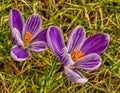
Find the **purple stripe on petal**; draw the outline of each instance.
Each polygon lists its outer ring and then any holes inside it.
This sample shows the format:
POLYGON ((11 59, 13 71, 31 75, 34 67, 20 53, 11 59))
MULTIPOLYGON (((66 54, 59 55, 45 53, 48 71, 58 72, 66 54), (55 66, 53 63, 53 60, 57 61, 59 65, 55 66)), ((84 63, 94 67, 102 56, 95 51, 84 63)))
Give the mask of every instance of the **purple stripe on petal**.
POLYGON ((78 70, 66 67, 64 67, 65 73, 69 79, 73 82, 84 84, 85 83, 89 80, 81 74, 78 70))
POLYGON ((20 11, 16 9, 12 9, 10 12, 9 17, 9 24, 11 28, 11 29, 16 28, 20 33, 22 36, 22 33, 24 22, 22 15, 20 11))
POLYGON ((61 53, 59 57, 64 66, 69 66, 74 64, 73 60, 71 58, 70 54, 64 53, 62 55, 61 53))
POLYGON ((12 31, 12 37, 15 43, 20 46, 24 46, 24 44, 21 38, 21 35, 19 31, 15 28, 13 28, 12 31))
POLYGON ((45 50, 46 48, 46 43, 42 41, 38 41, 31 43, 31 44, 29 48, 31 51, 36 52, 41 52, 45 50))
POLYGON ((82 26, 78 26, 74 29, 73 30, 70 34, 70 36, 69 36, 67 45, 68 51, 69 53, 74 51, 75 47, 77 50, 81 50, 80 49, 85 39, 86 35, 86 34, 83 27, 82 26))
POLYGON ((103 33, 99 33, 94 35, 93 35, 87 39, 86 40, 83 45, 81 49, 85 54, 95 53, 100 54, 104 51, 105 51, 105 50, 108 46, 110 37, 109 36, 109 35, 103 33))
POLYGON ((19 61, 23 61, 27 59, 30 55, 30 52, 26 49, 22 49, 20 46, 16 45, 12 47, 11 51, 11 55, 14 60, 19 61))
POLYGON ((54 52, 58 57, 65 46, 63 38, 61 29, 55 26, 51 26, 48 28, 47 35, 47 42, 52 51, 54 51, 54 52))
POLYGON ((34 35, 33 39, 32 37, 32 42, 37 41, 43 41, 47 43, 46 35, 48 28, 48 27, 36 33, 36 35, 34 35))
POLYGON ((25 33, 29 31, 33 36, 38 30, 39 30, 42 23, 42 19, 40 18, 38 14, 34 14, 32 15, 28 18, 26 22, 24 31, 23 35, 25 35, 25 33))
POLYGON ((87 70, 93 71, 94 70, 98 69, 98 68, 101 64, 101 59, 99 55, 94 53, 90 54, 89 54, 85 56, 84 56, 77 60, 73 66, 73 67, 82 69, 87 70))

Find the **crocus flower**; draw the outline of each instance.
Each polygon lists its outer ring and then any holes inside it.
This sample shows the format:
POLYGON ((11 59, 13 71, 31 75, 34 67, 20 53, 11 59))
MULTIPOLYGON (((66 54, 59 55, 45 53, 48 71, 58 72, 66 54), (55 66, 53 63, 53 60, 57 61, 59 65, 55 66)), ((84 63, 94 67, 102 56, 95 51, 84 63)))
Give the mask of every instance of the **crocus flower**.
POLYGON ((47 41, 50 48, 59 58, 64 66, 64 69, 65 73, 70 80, 77 83, 86 83, 88 80, 78 69, 88 70, 91 71, 95 70, 100 66, 101 62, 100 54, 103 53, 108 46, 109 42, 109 35, 108 35, 104 33, 98 33, 93 35, 86 39, 86 34, 84 28, 82 26, 78 26, 74 29, 73 30, 70 34, 68 38, 68 41, 66 47, 62 36, 62 30, 59 28, 55 26, 51 26, 48 28, 47 35, 47 41))
POLYGON ((20 11, 16 9, 12 9, 10 12, 9 17, 9 22, 12 32, 12 37, 14 41, 17 44, 13 46, 11 50, 11 56, 17 61, 23 61, 27 59, 30 55, 30 51, 37 52, 41 52, 45 50, 46 46, 46 34, 47 28, 43 29, 44 30, 39 30, 42 23, 42 21, 38 14, 34 14, 28 17, 28 19, 27 19, 25 24, 24 21, 24 20, 22 15, 20 11))

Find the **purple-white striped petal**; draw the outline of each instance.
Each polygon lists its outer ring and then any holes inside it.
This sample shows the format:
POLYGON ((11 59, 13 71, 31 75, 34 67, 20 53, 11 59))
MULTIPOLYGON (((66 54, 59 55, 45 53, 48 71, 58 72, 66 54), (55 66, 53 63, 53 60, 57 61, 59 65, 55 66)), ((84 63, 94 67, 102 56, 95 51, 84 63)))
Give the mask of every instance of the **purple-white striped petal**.
POLYGON ((80 58, 74 63, 73 67, 82 69, 92 71, 98 69, 98 68, 101 64, 101 59, 99 55, 94 53, 90 54, 84 56, 80 58))
POLYGON ((65 44, 63 38, 61 29, 55 26, 51 26, 48 28, 47 35, 47 42, 52 51, 58 56, 60 56, 61 51, 62 51, 65 46, 65 44))
POLYGON ((74 51, 74 49, 80 50, 81 47, 86 37, 86 34, 84 28, 82 26, 78 26, 74 29, 73 30, 70 34, 68 40, 67 46, 68 50, 69 53, 74 51))
POLYGON ((109 36, 109 35, 102 33, 99 33, 95 34, 91 36, 87 39, 86 40, 83 45, 81 49, 85 54, 95 53, 100 54, 104 51, 105 51, 105 50, 108 46, 110 37, 109 36))
POLYGON ((42 24, 42 20, 38 14, 34 14, 29 17, 28 18, 26 22, 23 35, 25 35, 26 32, 29 32, 34 36, 36 32, 40 29, 40 27, 42 24))
POLYGON ((84 84, 85 83, 89 80, 78 71, 78 70, 66 67, 64 67, 65 73, 69 79, 73 82, 84 84))
POLYGON ((31 42, 38 41, 43 41, 47 43, 46 35, 48 28, 47 26, 46 28, 45 28, 42 30, 36 33, 36 35, 34 35, 34 36, 31 41, 31 42))
POLYGON ((20 33, 22 36, 22 33, 24 22, 22 15, 20 11, 16 9, 12 9, 10 12, 9 17, 9 24, 11 28, 11 29, 16 28, 20 33))
POLYGON ((21 46, 16 45, 12 47, 11 51, 11 55, 14 60, 19 61, 23 61, 27 59, 30 55, 30 52, 26 49, 21 48, 21 46))
POLYGON ((63 50, 63 54, 62 52, 59 57, 64 66, 69 66, 74 64, 73 59, 72 61, 71 55, 66 52, 64 51, 66 50, 63 50))
POLYGON ((15 28, 13 28, 12 31, 12 37, 15 43, 20 46, 24 46, 24 44, 22 40, 20 32, 15 28))
POLYGON ((29 48, 31 51, 36 52, 41 52, 45 50, 46 48, 46 43, 42 41, 38 41, 31 43, 31 44, 29 48))

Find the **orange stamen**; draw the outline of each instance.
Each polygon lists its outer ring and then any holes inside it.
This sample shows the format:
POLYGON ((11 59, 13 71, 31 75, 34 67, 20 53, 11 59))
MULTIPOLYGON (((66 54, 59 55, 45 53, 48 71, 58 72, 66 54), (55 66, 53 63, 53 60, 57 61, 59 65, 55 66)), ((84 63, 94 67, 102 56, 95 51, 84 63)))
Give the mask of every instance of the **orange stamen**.
POLYGON ((74 60, 76 60, 81 57, 85 55, 84 54, 82 51, 78 51, 77 49, 74 49, 74 56, 71 58, 74 60))
POLYGON ((24 39, 25 43, 27 43, 32 37, 32 35, 28 30, 25 34, 24 39))

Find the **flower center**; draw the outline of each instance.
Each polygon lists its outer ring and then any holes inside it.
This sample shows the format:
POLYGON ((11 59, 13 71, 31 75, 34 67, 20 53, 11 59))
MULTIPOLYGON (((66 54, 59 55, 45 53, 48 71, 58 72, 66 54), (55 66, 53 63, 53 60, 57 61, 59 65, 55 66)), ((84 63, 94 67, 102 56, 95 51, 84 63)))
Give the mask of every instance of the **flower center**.
POLYGON ((31 38, 32 38, 32 34, 28 31, 25 33, 24 40, 24 41, 26 45, 31 38))
POLYGON ((74 56, 72 58, 74 61, 81 57, 85 55, 84 52, 80 51, 79 51, 76 49, 74 49, 74 56))

